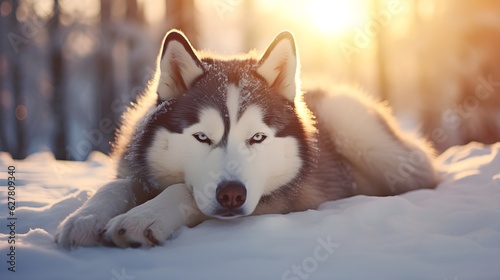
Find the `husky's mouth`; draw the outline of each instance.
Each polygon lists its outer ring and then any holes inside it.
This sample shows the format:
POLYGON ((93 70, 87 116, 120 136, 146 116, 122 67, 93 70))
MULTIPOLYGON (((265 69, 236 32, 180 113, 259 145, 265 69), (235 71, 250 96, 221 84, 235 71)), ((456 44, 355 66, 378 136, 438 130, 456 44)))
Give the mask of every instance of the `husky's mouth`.
POLYGON ((245 216, 245 215, 242 209, 218 209, 214 212, 213 216, 219 219, 232 219, 240 217, 245 216))

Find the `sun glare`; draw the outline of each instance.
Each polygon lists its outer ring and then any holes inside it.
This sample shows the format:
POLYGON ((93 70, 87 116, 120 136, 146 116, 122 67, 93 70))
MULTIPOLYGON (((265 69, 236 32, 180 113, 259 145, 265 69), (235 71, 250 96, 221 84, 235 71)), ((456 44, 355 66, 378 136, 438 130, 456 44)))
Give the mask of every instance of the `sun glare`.
POLYGON ((307 2, 307 12, 309 19, 314 26, 316 28, 320 31, 327 34, 342 33, 349 30, 349 28, 361 23, 365 17, 366 9, 361 1, 357 0, 345 1, 347 0, 312 0, 307 2))

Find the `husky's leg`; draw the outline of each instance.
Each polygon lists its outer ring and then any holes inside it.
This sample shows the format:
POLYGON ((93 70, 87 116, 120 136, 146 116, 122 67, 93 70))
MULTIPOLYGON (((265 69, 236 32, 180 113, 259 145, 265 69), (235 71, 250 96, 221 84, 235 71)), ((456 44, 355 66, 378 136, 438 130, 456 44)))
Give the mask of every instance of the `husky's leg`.
POLYGON ((55 238, 56 242, 61 246, 65 248, 80 246, 94 246, 99 244, 100 236, 109 220, 114 217, 127 211, 137 205, 133 189, 133 181, 126 179, 118 179, 102 187, 80 208, 65 219, 59 226, 55 238))
POLYGON ((363 93, 347 87, 340 87, 327 93, 319 92, 312 92, 310 96, 306 96, 306 101, 314 113, 321 128, 327 130, 339 152, 348 162, 351 167, 352 175, 357 184, 357 190, 353 190, 353 194, 380 195, 393 195, 420 188, 434 188, 438 181, 438 175, 434 165, 434 152, 430 145, 416 135, 402 130, 388 108, 370 98, 363 93))
POLYGON ((132 209, 126 213, 113 218, 106 226, 105 238, 117 245, 121 247, 129 247, 151 246, 163 244, 172 233, 183 225, 195 226, 207 218, 199 211, 191 194, 184 184, 177 184, 168 187, 153 199, 132 209))

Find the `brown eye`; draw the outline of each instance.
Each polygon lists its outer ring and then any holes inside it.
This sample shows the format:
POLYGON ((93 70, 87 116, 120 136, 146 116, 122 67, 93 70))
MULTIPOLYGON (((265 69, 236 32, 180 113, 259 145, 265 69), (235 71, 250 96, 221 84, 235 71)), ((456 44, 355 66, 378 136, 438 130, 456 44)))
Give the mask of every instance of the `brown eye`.
POLYGON ((249 139, 248 140, 248 144, 250 145, 262 143, 267 137, 264 133, 260 132, 255 134, 249 139))

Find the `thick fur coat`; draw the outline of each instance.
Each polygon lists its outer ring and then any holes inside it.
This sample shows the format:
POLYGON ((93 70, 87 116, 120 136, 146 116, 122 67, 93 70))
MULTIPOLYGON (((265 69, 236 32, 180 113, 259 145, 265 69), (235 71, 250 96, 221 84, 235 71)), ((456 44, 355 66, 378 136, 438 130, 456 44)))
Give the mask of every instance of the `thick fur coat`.
POLYGON ((300 87, 298 54, 293 36, 288 32, 282 32, 274 40, 260 59, 253 57, 220 58, 196 52, 182 33, 174 30, 166 35, 158 58, 156 74, 151 80, 144 95, 124 115, 124 123, 116 137, 113 154, 118 163, 117 179, 104 186, 78 210, 61 223, 55 240, 63 247, 111 244, 123 247, 149 246, 162 244, 175 230, 184 225, 194 226, 210 218, 227 219, 270 213, 286 213, 316 208, 323 202, 358 195, 392 195, 423 188, 434 188, 439 180, 433 161, 433 150, 426 141, 401 129, 388 108, 358 90, 343 86, 313 90, 303 93, 300 87))

